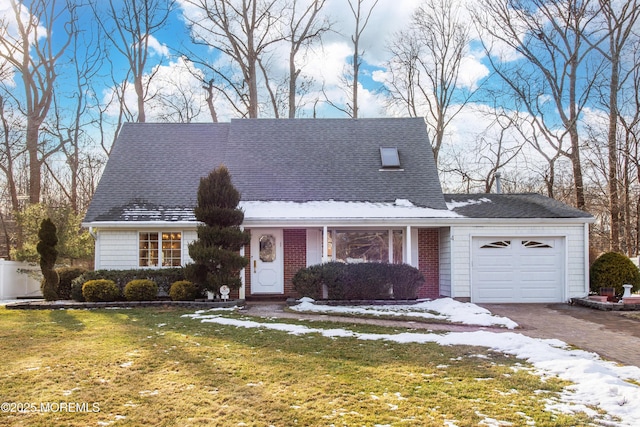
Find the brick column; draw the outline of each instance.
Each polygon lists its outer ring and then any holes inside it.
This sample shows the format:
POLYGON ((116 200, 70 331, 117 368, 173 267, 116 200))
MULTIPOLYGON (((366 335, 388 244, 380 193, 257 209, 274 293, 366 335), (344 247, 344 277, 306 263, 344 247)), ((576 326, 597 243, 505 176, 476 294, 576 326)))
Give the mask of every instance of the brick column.
POLYGON ((306 229, 283 229, 284 259, 284 293, 286 297, 298 298, 300 296, 295 292, 291 280, 297 271, 306 267, 306 229))
POLYGON ((425 278, 425 283, 422 287, 418 289, 417 298, 430 298, 434 299, 440 297, 439 286, 439 233, 437 229, 418 229, 418 255, 419 269, 425 278))

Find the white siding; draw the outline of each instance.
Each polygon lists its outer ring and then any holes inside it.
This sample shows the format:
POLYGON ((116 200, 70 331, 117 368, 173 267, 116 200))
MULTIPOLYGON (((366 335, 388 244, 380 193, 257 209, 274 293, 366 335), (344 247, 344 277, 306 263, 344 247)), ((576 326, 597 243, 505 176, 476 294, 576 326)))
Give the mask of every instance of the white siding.
POLYGON ((198 238, 196 230, 185 230, 182 234, 182 259, 183 265, 185 265, 193 262, 189 255, 188 245, 194 241, 198 238))
POLYGON ((307 267, 313 265, 322 264, 322 230, 318 229, 306 229, 306 259, 307 267))
MULTIPOLYGON (((104 229, 98 231, 98 236, 96 242, 96 256, 95 269, 110 269, 119 270, 140 268, 138 263, 139 253, 139 230, 112 230, 104 229)), ((188 244, 197 238, 197 233, 195 229, 189 230, 178 230, 172 229, 169 231, 180 231, 182 234, 182 265, 191 262, 188 252, 188 244)), ((153 231, 162 232, 162 229, 146 229, 143 231, 153 231)))
POLYGON ((451 227, 451 285, 452 297, 459 298, 471 298, 471 236, 531 236, 566 237, 565 299, 588 295, 587 277, 585 277, 585 251, 584 224, 572 224, 552 226, 547 225, 500 226, 494 224, 487 226, 467 226, 451 227))
POLYGON ((439 282, 440 294, 443 296, 451 296, 451 234, 449 228, 441 228, 439 231, 439 282))
POLYGON ((131 269, 138 268, 138 230, 120 230, 116 231, 106 230, 100 230, 96 244, 96 253, 100 254, 96 262, 96 269, 131 269))
POLYGON ((411 265, 419 269, 419 259, 418 240, 418 235, 419 229, 413 226, 411 229, 411 258, 412 262, 411 265))

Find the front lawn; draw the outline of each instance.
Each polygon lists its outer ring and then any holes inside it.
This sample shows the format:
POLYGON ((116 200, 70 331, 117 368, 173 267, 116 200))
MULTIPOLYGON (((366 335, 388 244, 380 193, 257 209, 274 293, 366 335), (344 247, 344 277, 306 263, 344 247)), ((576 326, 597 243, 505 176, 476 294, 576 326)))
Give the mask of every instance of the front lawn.
MULTIPOLYGON (((583 414, 558 414, 545 408, 567 384, 552 376, 543 379, 521 360, 482 347, 450 346, 357 339, 353 337, 329 338, 314 333, 299 335, 263 328, 248 328, 206 323, 181 315, 194 312, 180 309, 164 309, 20 311, 0 308, 0 400, 11 403, 0 412, 0 425, 49 426, 125 425, 184 426, 422 426, 521 425, 554 426, 583 425, 593 421, 583 414)), ((403 332, 384 328, 346 324, 341 328, 361 332, 385 334, 403 332)), ((335 328, 335 324, 312 323, 314 328, 335 328)), ((241 317, 236 313, 224 317, 241 317)))

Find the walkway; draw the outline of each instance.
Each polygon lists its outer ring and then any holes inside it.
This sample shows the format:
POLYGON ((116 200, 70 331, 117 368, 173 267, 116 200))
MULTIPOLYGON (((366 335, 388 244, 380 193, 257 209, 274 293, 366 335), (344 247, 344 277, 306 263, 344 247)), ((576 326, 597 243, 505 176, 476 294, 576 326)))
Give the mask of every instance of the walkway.
POLYGON ((640 316, 639 312, 602 311, 580 306, 564 304, 482 304, 486 308, 496 315, 508 317, 519 324, 521 328, 517 331, 533 338, 553 338, 561 340, 576 347, 599 354, 602 358, 640 367, 640 317, 631 317, 640 316))

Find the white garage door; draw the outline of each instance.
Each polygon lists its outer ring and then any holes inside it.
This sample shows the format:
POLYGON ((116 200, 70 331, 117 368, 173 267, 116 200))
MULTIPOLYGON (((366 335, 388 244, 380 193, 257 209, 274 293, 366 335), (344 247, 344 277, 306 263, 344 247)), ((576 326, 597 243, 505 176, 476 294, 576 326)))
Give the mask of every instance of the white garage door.
POLYGON ((501 237, 497 238, 483 237, 475 237, 472 241, 472 301, 480 303, 528 303, 563 302, 564 276, 564 239, 560 237, 552 238, 543 238, 501 237))

